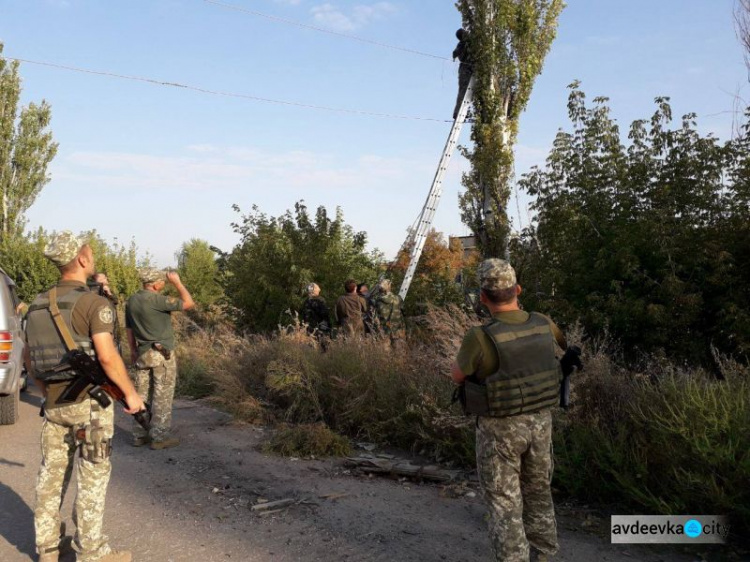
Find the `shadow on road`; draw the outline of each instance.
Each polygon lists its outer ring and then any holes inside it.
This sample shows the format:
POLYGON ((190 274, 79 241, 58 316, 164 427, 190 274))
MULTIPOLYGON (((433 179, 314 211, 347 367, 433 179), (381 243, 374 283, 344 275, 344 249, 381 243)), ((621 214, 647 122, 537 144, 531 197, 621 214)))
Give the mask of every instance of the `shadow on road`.
MULTIPOLYGON (((27 555, 31 558, 35 558, 34 523, 32 510, 16 492, 4 484, 0 482, 0 504, 2 508, 0 512, 0 535, 21 553, 27 555)), ((7 463, 15 466, 19 463, 7 463)))

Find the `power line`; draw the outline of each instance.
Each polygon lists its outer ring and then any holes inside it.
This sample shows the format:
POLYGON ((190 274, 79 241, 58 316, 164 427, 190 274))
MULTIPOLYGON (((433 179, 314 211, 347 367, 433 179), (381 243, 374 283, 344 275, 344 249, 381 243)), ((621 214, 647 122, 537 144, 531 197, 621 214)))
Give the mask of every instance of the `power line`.
POLYGON ((442 119, 403 115, 317 105, 291 101, 268 98, 246 94, 215 90, 174 82, 137 76, 126 75, 105 71, 100 71, 42 61, 11 57, 4 57, 8 60, 82 73, 126 80, 137 81, 160 86, 170 87, 193 91, 205 94, 243 99, 268 103, 340 113, 399 120, 410 120, 448 123, 453 121, 442 119))
POLYGON ((452 59, 445 57, 412 49, 365 38, 351 34, 337 31, 304 23, 296 20, 268 14, 215 0, 202 0, 206 3, 264 18, 280 23, 291 25, 353 40, 382 47, 409 53, 435 59, 447 61, 452 61, 452 59))

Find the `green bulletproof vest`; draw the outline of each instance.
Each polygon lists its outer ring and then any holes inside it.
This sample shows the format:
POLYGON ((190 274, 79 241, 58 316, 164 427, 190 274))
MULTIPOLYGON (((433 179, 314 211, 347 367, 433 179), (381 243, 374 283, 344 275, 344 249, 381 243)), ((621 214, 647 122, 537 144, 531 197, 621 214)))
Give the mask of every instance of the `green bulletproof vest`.
POLYGON ((489 405, 489 415, 493 417, 503 417, 536 412, 557 405, 559 398, 559 387, 562 375, 554 350, 555 340, 547 319, 539 314, 531 313, 529 319, 521 324, 512 324, 494 320, 481 328, 494 342, 499 361, 498 371, 483 381, 486 385, 489 405))
MULTIPOLYGON (((29 308, 27 317, 26 336, 32 367, 38 379, 44 383, 68 381, 78 377, 77 371, 68 371, 45 377, 43 374, 59 364, 68 350, 54 322, 50 308, 49 291, 39 295, 29 308)), ((72 329, 72 311, 79 299, 90 291, 86 288, 81 287, 72 289, 64 295, 57 297, 57 302, 62 318, 78 348, 90 356, 96 358, 92 340, 87 336, 80 335, 72 329)))

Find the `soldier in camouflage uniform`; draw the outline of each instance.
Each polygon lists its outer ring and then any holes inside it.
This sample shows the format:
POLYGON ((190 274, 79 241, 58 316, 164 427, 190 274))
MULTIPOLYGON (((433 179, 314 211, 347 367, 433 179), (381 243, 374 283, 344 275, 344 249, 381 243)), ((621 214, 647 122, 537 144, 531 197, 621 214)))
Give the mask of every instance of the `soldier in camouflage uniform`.
POLYGON ((126 305, 126 328, 131 351, 131 360, 135 367, 135 387, 142 398, 151 404, 151 429, 149 435, 135 420, 133 426, 133 446, 150 445, 151 449, 164 449, 177 446, 180 440, 171 435, 172 406, 177 376, 177 370, 174 333, 170 313, 192 309, 195 304, 189 292, 182 283, 178 274, 151 268, 143 268, 138 272, 144 288, 129 298, 126 305), (179 298, 165 296, 160 293, 169 281, 179 293, 179 298))
POLYGON ((488 397, 486 415, 479 415, 477 422, 477 461, 481 487, 490 511, 490 536, 497 560, 506 562, 545 561, 558 551, 555 515, 550 486, 553 468, 551 408, 558 403, 561 372, 555 356, 555 343, 566 349, 565 337, 549 318, 536 313, 529 314, 520 309, 517 298, 521 293, 514 271, 506 261, 490 258, 479 266, 480 298, 493 315, 489 323, 469 330, 465 336, 452 369, 454 383, 463 384, 468 379, 486 386, 488 397))
POLYGON ((122 389, 131 414, 144 409, 144 403, 135 391, 113 340, 114 312, 107 300, 88 290, 86 280, 94 270, 94 257, 90 246, 67 230, 54 237, 45 249, 45 255, 60 269, 61 279, 55 287, 37 297, 29 308, 26 335, 25 359, 28 372, 45 396, 45 418, 41 438, 42 460, 37 483, 34 516, 37 549, 41 562, 54 562, 71 547, 70 537, 64 537, 60 514, 60 507, 71 477, 74 464, 77 469, 77 491, 73 515, 77 530, 72 545, 79 561, 126 562, 131 560, 130 552, 113 552, 102 530, 106 491, 111 471, 110 459, 113 430, 114 405, 104 408, 84 391, 72 402, 63 404, 57 403, 64 390, 77 375, 71 371, 50 376, 49 371, 61 361, 70 349, 80 349, 96 359, 112 382, 122 389))
POLYGON ((308 296, 303 305, 301 313, 302 320, 307 326, 307 330, 310 334, 314 333, 319 335, 330 334, 331 330, 331 323, 330 312, 324 298, 320 294, 320 287, 315 283, 310 283, 307 287, 307 292, 308 296))
POLYGON ((377 293, 373 300, 373 307, 376 314, 378 325, 382 333, 388 335, 393 342, 401 340, 405 337, 405 325, 402 310, 403 302, 400 296, 391 292, 391 280, 384 279, 379 282, 377 293))

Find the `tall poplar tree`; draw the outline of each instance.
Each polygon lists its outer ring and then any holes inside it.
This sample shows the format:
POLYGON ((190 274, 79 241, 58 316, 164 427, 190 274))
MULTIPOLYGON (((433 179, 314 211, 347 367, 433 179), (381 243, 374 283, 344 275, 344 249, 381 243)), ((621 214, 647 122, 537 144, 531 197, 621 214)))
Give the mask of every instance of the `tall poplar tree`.
POLYGON ((513 149, 517 137, 519 116, 528 104, 535 80, 541 72, 545 58, 556 35, 558 18, 564 6, 564 0, 458 0, 457 7, 461 13, 464 27, 469 33, 469 48, 473 61, 475 122, 472 129, 473 151, 464 151, 471 164, 471 171, 464 175, 463 182, 466 189, 460 198, 462 220, 472 230, 485 257, 498 257, 506 254, 509 231, 509 223, 506 210, 510 194, 514 160, 513 149))
POLYGON ((53 140, 52 133, 48 129, 51 118, 51 108, 45 100, 39 104, 31 103, 19 111, 21 87, 18 63, 9 61, 2 57, 3 46, 0 42, 0 235, 4 240, 22 234, 24 223, 24 214, 33 203, 41 190, 50 180, 47 170, 49 164, 56 154, 58 145, 53 140))

